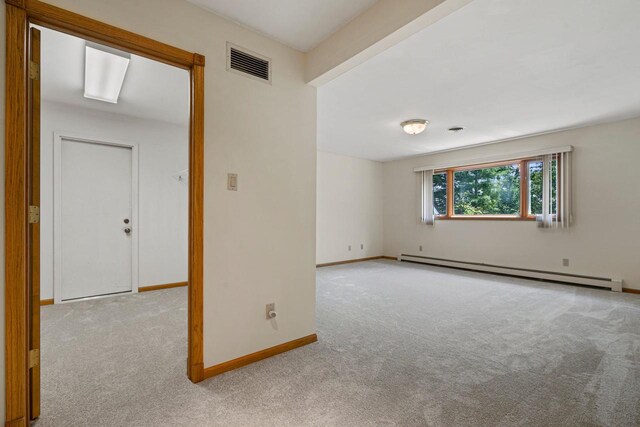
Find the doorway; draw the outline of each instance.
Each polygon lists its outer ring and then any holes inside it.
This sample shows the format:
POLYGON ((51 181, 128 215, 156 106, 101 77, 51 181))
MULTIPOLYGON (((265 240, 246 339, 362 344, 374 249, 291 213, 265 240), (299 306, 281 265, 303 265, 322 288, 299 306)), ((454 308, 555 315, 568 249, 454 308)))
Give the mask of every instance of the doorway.
POLYGON ((54 272, 54 299, 56 303, 91 297, 137 292, 138 286, 138 145, 93 140, 56 134, 54 138, 54 272))
MULTIPOLYGON (((91 406, 89 402, 105 389, 117 390, 120 396, 127 396, 135 387, 118 376, 116 367, 147 373, 149 377, 162 377, 164 369, 183 363, 186 357, 187 289, 163 289, 137 296, 138 287, 159 286, 180 282, 187 286, 188 170, 182 182, 174 178, 175 172, 188 169, 188 140, 189 80, 188 71, 34 24, 30 32, 38 32, 40 51, 40 233, 40 303, 53 297, 54 303, 40 308, 40 407, 42 424, 70 418, 74 408, 91 406), (110 375, 96 375, 88 385, 77 384, 76 374, 85 378, 89 367, 110 375), (148 327, 152 317, 159 332, 148 327), (157 316, 176 309, 174 316, 157 316), (174 349, 170 357, 163 352, 168 348, 174 349), (74 361, 65 365, 62 359, 74 361), (68 398, 59 400, 60 393, 68 398)), ((138 384, 146 384, 146 379, 138 377, 138 384)), ((87 413, 97 413, 102 406, 87 413)))
POLYGON ((24 425, 39 416, 39 314, 40 306, 39 283, 40 273, 36 255, 39 243, 39 190, 37 174, 39 130, 39 38, 28 28, 33 24, 64 32, 188 70, 190 75, 189 138, 189 176, 188 334, 187 376, 194 382, 203 380, 202 311, 203 192, 204 104, 204 57, 135 34, 38 1, 6 3, 6 29, 7 49, 6 85, 7 99, 5 116, 6 124, 5 152, 6 156, 5 226, 6 230, 6 331, 6 419, 10 425, 24 425))

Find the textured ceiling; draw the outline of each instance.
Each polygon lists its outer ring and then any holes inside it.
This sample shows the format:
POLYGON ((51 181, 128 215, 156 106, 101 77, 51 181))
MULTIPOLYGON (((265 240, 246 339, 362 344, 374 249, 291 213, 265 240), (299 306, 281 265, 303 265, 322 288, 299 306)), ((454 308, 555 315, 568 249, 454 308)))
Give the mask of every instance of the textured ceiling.
POLYGON ((188 0, 188 1, 266 35, 300 51, 306 52, 310 50, 334 32, 374 4, 378 0, 224 0, 188 0))
POLYGON ((386 160, 527 135, 621 119, 640 115, 640 24, 640 0, 601 1, 597 0, 476 0, 449 16, 321 87, 318 92, 318 149, 376 160, 386 160), (432 121, 426 132, 416 136, 405 135, 399 125, 403 120, 421 118, 432 121), (465 126, 466 130, 455 134, 446 130, 453 126, 465 126))

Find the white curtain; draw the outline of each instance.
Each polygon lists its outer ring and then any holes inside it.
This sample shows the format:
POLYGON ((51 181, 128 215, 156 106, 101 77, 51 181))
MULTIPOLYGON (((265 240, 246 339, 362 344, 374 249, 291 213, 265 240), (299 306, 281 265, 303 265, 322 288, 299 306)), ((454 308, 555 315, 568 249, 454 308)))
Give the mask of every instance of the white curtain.
POLYGON ((418 187, 420 190, 420 207, 419 216, 421 224, 434 225, 434 211, 433 188, 433 180, 434 170, 426 170, 418 173, 419 181, 420 185, 418 187))
POLYGON ((538 223, 541 228, 568 228, 572 221, 572 206, 571 159, 572 155, 572 151, 562 151, 557 153, 544 155, 543 160, 543 196, 542 205, 543 209, 542 214, 538 216, 538 223))

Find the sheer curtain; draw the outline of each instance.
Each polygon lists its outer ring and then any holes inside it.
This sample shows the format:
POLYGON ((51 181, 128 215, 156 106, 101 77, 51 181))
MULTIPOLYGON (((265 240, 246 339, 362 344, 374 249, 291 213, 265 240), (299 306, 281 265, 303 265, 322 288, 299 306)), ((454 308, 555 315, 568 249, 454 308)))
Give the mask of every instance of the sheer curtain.
POLYGON ((539 227, 546 228, 568 228, 572 221, 572 184, 571 179, 572 155, 572 151, 559 151, 561 152, 543 155, 543 193, 542 204, 543 209, 542 214, 537 217, 539 227))
POLYGON ((433 180, 434 170, 425 170, 418 173, 419 183, 418 187, 420 190, 420 196, 419 200, 421 201, 420 206, 419 216, 421 224, 434 225, 434 211, 433 188, 433 180))

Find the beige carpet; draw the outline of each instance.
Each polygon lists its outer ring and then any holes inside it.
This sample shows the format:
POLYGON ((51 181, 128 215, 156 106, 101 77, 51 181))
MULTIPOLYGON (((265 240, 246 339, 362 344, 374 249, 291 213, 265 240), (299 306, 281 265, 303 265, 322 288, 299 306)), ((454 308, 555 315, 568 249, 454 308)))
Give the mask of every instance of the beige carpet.
POLYGON ((317 270, 317 309, 319 342, 195 385, 186 380, 186 292, 184 288, 47 307, 42 310, 43 338, 42 352, 43 410, 37 426, 380 426, 503 426, 640 425, 640 296, 385 261, 374 261, 317 270))

